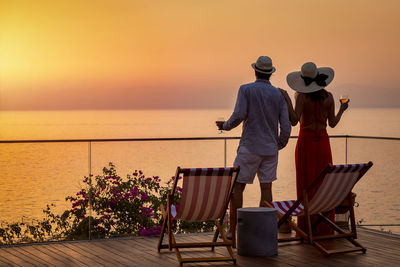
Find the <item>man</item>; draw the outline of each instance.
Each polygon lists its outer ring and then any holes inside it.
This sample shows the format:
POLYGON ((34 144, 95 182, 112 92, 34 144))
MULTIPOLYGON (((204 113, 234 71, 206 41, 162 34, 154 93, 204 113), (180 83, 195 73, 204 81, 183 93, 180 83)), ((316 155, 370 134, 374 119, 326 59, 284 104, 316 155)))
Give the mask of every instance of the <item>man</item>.
MULTIPOLYGON (((243 121, 243 129, 235 161, 233 166, 240 166, 240 171, 233 194, 231 216, 230 215, 231 222, 235 222, 237 209, 242 207, 243 203, 243 194, 246 184, 252 184, 257 173, 260 182, 261 192, 260 206, 265 201, 272 201, 272 182, 277 179, 276 176, 278 160, 278 151, 286 146, 290 136, 291 128, 286 101, 278 88, 272 86, 269 80, 275 69, 272 64, 272 60, 266 56, 261 56, 252 66, 255 71, 256 81, 251 83, 240 86, 234 111, 230 118, 226 121, 217 121, 216 123, 219 130, 230 130, 236 127, 243 121)), ((230 237, 235 230, 234 228, 236 224, 231 224, 230 233, 227 233, 230 237)))

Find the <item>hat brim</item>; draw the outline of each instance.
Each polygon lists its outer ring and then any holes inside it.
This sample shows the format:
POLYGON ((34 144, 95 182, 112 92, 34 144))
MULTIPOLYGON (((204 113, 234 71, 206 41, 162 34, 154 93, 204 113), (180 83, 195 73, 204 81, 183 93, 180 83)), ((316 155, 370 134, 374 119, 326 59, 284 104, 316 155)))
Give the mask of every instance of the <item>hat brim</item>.
POLYGON ((271 67, 273 68, 269 71, 263 71, 258 68, 255 67, 256 63, 252 63, 251 65, 253 69, 260 73, 267 74, 271 74, 276 71, 275 67, 271 67))
POLYGON ((331 83, 334 77, 334 71, 332 68, 326 67, 320 67, 322 68, 317 68, 319 74, 324 74, 328 76, 329 77, 325 80, 326 82, 326 86, 320 86, 315 83, 317 82, 313 82, 307 86, 301 76, 301 71, 289 73, 286 78, 288 83, 289 87, 298 92, 305 93, 310 93, 318 91, 324 88, 331 83))

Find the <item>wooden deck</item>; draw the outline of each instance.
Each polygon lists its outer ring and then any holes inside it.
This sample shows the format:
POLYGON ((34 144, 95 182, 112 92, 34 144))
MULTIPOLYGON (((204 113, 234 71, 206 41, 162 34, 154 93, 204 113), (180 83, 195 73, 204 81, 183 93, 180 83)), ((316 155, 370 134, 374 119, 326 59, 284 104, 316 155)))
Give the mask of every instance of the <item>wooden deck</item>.
MULTIPOLYGON (((158 238, 152 237, 133 237, 102 240, 61 242, 0 247, 0 266, 178 266, 175 253, 167 250, 158 253, 156 249, 158 238)), ((353 253, 336 255, 325 257, 313 247, 307 244, 294 243, 288 244, 279 244, 278 255, 269 257, 251 257, 237 256, 237 266, 360 266, 400 266, 400 238, 388 235, 384 235, 360 229, 358 241, 367 248, 367 254, 353 253)), ((210 234, 191 234, 193 235, 178 236, 179 240, 196 241, 208 241, 212 238, 210 234)), ((202 263, 198 264, 188 263, 183 266, 233 266, 232 263, 202 263)), ((213 254, 207 249, 197 249, 196 252, 185 252, 185 256, 203 255, 208 256, 213 254)), ((215 254, 226 255, 226 249, 217 247, 215 254)))

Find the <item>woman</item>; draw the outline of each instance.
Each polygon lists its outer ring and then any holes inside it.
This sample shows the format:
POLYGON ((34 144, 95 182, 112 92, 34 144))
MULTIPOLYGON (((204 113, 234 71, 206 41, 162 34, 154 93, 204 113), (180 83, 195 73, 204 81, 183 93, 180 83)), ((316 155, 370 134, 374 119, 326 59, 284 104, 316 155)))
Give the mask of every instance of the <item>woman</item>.
MULTIPOLYGON (((329 139, 326 129, 327 123, 333 128, 338 124, 343 113, 348 107, 348 103, 341 103, 338 113, 335 115, 335 106, 332 94, 326 91, 325 87, 333 80, 334 72, 332 68, 317 68, 314 63, 308 62, 302 66, 301 71, 288 74, 287 79, 288 84, 296 93, 295 97, 296 101, 294 109, 287 91, 280 89, 288 105, 290 121, 294 127, 300 121, 300 127, 299 136, 297 142, 295 157, 296 161, 296 176, 297 196, 300 197, 304 189, 310 185, 327 165, 328 163, 332 163, 332 157, 329 139)), ((332 234, 334 232, 326 225, 320 223, 313 234, 318 235, 332 234)), ((298 217, 298 226, 305 231, 304 221, 304 217, 298 217)), ((334 222, 334 210, 327 217, 334 222)), ((310 192, 310 198, 315 194, 315 189, 314 192, 310 192)), ((312 222, 316 219, 312 217, 312 222)))

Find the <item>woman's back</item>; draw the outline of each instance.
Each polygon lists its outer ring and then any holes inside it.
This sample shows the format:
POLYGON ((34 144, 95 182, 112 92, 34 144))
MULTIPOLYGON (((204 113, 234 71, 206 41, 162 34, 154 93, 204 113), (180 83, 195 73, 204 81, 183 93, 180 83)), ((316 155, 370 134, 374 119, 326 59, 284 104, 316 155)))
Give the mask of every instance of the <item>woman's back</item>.
POLYGON ((314 97, 309 94, 302 93, 298 93, 297 98, 299 98, 297 102, 302 105, 302 110, 300 116, 300 123, 302 128, 311 130, 320 129, 326 129, 327 123, 329 119, 334 108, 333 105, 333 98, 331 94, 325 91, 318 96, 320 97, 314 97))

